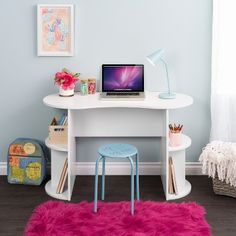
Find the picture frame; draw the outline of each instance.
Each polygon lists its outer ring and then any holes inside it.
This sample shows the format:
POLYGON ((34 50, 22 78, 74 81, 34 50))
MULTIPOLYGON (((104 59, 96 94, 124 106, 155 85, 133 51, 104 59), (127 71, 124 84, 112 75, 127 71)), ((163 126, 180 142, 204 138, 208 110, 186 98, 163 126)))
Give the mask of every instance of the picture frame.
POLYGON ((70 4, 38 4, 37 7, 37 56, 74 56, 74 5, 70 4))

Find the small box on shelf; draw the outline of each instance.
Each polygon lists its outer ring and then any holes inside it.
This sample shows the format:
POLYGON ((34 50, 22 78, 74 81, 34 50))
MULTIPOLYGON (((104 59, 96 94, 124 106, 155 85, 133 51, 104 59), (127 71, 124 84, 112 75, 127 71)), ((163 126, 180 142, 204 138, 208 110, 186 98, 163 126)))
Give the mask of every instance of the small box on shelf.
POLYGON ((67 144, 68 127, 66 126, 60 126, 56 125, 58 126, 49 126, 49 140, 50 144, 67 144))
POLYGON ((57 119, 54 117, 53 119, 50 126, 49 127, 49 143, 52 144, 67 144, 68 140, 68 122, 68 118, 66 114, 63 114, 57 122, 57 119))

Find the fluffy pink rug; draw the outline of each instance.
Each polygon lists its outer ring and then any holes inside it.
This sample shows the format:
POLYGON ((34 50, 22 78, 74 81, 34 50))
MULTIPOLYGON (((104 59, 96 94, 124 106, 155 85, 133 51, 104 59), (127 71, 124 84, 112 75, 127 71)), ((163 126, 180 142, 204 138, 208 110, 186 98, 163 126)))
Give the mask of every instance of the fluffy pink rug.
POLYGON ((141 202, 135 202, 135 216, 130 216, 130 202, 107 203, 99 202, 98 207, 98 214, 92 213, 93 203, 82 202, 78 204, 74 204, 55 201, 49 201, 37 207, 26 227, 25 232, 25 236, 114 236, 199 236, 207 236, 211 235, 210 228, 204 218, 205 209, 195 203, 175 203, 141 202))

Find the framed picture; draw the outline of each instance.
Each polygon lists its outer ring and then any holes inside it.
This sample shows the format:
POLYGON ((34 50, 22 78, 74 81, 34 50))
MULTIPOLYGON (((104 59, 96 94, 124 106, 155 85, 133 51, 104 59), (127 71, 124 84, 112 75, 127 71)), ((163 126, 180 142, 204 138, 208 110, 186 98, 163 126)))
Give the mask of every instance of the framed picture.
POLYGON ((74 56, 74 6, 70 4, 71 5, 65 4, 38 4, 37 7, 37 52, 38 56, 74 56))

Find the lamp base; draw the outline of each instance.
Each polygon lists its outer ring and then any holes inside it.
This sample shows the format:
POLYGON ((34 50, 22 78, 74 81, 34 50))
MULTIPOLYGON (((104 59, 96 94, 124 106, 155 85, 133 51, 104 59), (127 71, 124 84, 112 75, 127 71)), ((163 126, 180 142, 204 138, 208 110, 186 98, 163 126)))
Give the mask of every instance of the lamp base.
POLYGON ((175 99, 176 98, 176 94, 174 93, 170 93, 164 92, 166 93, 161 93, 159 94, 159 98, 164 99, 175 99))

